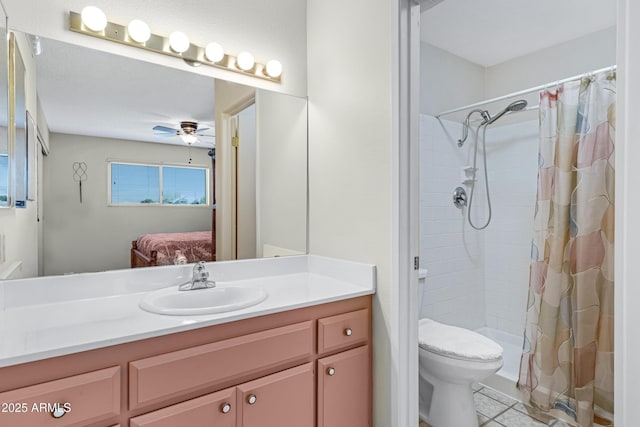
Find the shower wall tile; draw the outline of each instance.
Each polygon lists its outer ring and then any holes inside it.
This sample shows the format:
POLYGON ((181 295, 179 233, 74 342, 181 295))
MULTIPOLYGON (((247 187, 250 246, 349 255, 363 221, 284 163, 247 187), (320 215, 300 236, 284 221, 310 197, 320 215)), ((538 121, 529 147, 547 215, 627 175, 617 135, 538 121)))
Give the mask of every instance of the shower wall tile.
MULTIPOLYGON (((463 212, 454 207, 452 203, 452 193, 455 187, 461 185, 462 168, 470 163, 470 153, 469 146, 460 149, 457 145, 462 129, 460 124, 447 121, 440 122, 435 118, 423 115, 420 119, 420 184, 421 188, 420 213, 420 245, 421 267, 429 269, 428 277, 421 296, 421 316, 431 318, 438 321, 472 329, 478 328, 485 325, 484 280, 484 239, 482 233, 471 229, 466 222, 463 212)), ((480 215, 485 212, 480 208, 480 215)))
MULTIPOLYGON (((536 121, 496 127, 487 131, 489 179, 492 203, 492 222, 485 231, 476 231, 469 226, 463 212, 452 205, 451 196, 453 189, 461 184, 463 167, 471 165, 473 144, 468 143, 462 149, 456 146, 462 129, 461 124, 422 115, 420 119, 420 177, 421 211, 420 247, 421 265, 430 270, 421 299, 421 316, 456 325, 474 329, 484 325, 520 336, 524 327, 528 288, 530 249, 537 177, 538 130, 536 121)), ((483 223, 487 213, 483 176, 479 175, 474 197, 481 202, 473 206, 477 223, 483 223)))

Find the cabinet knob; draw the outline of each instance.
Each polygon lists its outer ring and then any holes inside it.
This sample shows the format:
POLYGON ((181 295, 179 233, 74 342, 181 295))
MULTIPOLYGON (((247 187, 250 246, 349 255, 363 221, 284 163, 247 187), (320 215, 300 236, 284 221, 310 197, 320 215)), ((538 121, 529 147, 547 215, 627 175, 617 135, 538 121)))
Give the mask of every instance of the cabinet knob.
POLYGON ((247 401, 250 405, 252 405, 256 403, 257 399, 257 397, 253 394, 252 394, 248 396, 247 401))
POLYGON ((346 328, 344 331, 344 335, 346 336, 350 336, 354 333, 353 332, 351 328, 346 328))
POLYGON ((335 369, 332 367, 331 367, 327 369, 327 373, 330 377, 331 376, 335 375, 335 369))
POLYGON ((228 403, 224 403, 221 407, 221 412, 225 414, 229 413, 231 410, 231 405, 228 403))
POLYGON ((52 417, 58 419, 63 417, 66 413, 65 409, 61 406, 56 406, 54 410, 50 412, 50 413, 52 417))

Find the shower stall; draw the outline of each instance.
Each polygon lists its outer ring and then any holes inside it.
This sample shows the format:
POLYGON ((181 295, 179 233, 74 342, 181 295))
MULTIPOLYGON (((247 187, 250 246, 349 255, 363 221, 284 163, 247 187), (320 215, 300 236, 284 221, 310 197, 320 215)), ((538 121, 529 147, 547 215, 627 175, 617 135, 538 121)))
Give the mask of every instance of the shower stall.
POLYGON ((420 116, 421 252, 422 265, 428 270, 420 316, 478 331, 498 342, 505 349, 504 366, 499 374, 514 384, 517 379, 527 303, 531 238, 536 191, 538 136, 537 114, 523 111, 521 122, 485 128, 486 151, 482 150, 482 143, 476 140, 476 136, 482 139, 483 130, 475 131, 480 122, 473 124, 468 141, 461 147, 457 146, 466 124, 424 115, 420 116), (459 209, 452 202, 452 191, 459 186, 468 194, 465 208, 459 209), (485 231, 474 229, 471 223, 486 224, 490 218, 491 222, 485 231), (486 156, 487 169, 482 160, 473 165, 476 147, 480 158, 486 156), (492 205, 490 217, 488 199, 492 205))
MULTIPOLYGON (((435 117, 424 115, 420 116, 421 256, 428 275, 422 297, 421 316, 475 330, 499 343, 504 348, 504 366, 490 382, 493 386, 511 394, 517 394, 514 387, 519 375, 528 298, 532 243, 538 186, 540 136, 538 106, 536 102, 539 91, 550 85, 542 85, 506 96, 444 112, 435 117), (501 105, 521 95, 529 96, 530 101, 517 98, 493 115, 482 105, 501 105), (447 115, 458 111, 469 112, 461 122, 446 120, 447 115), (491 126, 504 116, 516 113, 500 127, 491 126)), ((586 74, 552 83, 556 87, 564 83, 578 81, 586 74)), ((615 66, 589 73, 593 75, 609 72, 614 76, 615 66)))
POLYGON ((495 102, 530 93, 538 97, 539 104, 527 110, 524 98, 513 101, 494 115, 475 104, 421 119, 421 250, 428 272, 420 316, 471 329, 497 341, 504 348, 502 369, 483 383, 522 400, 549 414, 592 427, 594 420, 613 420, 613 300, 614 158, 616 87, 615 66, 487 101, 495 102), (443 119, 445 114, 469 110, 462 123, 443 119), (496 128, 490 126, 503 117, 523 115, 496 128), (447 189, 454 189, 452 201, 447 189), (528 112, 538 110, 537 117, 528 112))

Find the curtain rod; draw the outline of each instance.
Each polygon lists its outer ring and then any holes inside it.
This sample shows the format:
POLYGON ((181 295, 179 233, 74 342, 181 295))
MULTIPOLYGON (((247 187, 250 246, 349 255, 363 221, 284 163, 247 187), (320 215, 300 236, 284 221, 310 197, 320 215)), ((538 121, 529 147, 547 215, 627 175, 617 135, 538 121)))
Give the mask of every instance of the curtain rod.
POLYGON ((581 79, 585 77, 603 72, 616 70, 617 65, 610 66, 590 72, 585 73, 564 79, 523 90, 487 100, 468 105, 454 109, 448 110, 435 115, 435 119, 445 115, 485 105, 490 103, 500 101, 518 96, 523 95, 542 90, 549 87, 581 79))

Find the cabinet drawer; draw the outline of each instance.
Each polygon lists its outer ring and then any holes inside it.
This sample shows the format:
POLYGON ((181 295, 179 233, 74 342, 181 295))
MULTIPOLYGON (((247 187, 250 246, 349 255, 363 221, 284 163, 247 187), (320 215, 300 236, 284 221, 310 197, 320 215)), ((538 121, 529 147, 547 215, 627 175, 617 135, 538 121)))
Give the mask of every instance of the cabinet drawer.
POLYGON ((309 357, 313 354, 313 339, 312 320, 296 324, 238 337, 200 346, 134 361, 129 364, 129 395, 130 410, 146 405, 159 402, 231 380, 235 377, 242 376, 257 375, 266 370, 309 357))
POLYGON ((237 410, 236 399, 236 388, 230 388, 158 410, 144 415, 130 419, 130 427, 174 427, 178 426, 201 427, 235 427, 237 410))
POLYGON ((312 362, 307 364, 276 373, 238 386, 238 405, 242 407, 238 415, 237 427, 281 427, 285 426, 306 427, 314 427, 314 372, 312 362))
POLYGON ((105 369, 74 376, 6 392, 0 394, 0 401, 4 405, 14 404, 12 408, 5 408, 16 410, 18 404, 27 409, 24 413, 16 412, 0 412, 0 426, 25 427, 39 426, 44 427, 54 426, 58 427, 83 426, 111 418, 120 414, 120 366, 105 369), (51 413, 55 404, 70 409, 58 418, 54 418, 51 413))
POLYGON ((318 353, 323 353, 347 347, 353 344, 361 343, 367 341, 369 337, 369 309, 364 309, 356 311, 329 317, 318 320, 318 353))

